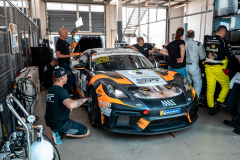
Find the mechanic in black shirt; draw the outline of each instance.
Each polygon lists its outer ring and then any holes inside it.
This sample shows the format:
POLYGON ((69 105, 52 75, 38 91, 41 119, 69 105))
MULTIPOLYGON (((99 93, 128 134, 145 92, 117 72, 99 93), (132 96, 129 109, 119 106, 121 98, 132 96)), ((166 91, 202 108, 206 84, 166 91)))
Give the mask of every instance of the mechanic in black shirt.
POLYGON ((230 82, 228 74, 229 69, 228 71, 227 65, 229 60, 232 61, 237 61, 237 60, 232 51, 231 46, 229 42, 223 39, 225 36, 227 32, 227 28, 226 27, 222 25, 223 26, 219 26, 217 30, 216 35, 211 37, 205 41, 204 45, 206 52, 206 57, 207 57, 204 63, 207 82, 207 102, 209 109, 209 115, 212 116, 216 113, 216 111, 220 106, 220 104, 224 102, 226 97, 227 97, 229 90, 230 82), (214 104, 214 95, 216 86, 216 82, 220 83, 222 89, 216 102, 214 104))
POLYGON ((185 45, 185 43, 183 39, 184 29, 181 27, 177 29, 175 36, 175 40, 171 42, 164 48, 160 51, 160 53, 166 56, 169 56, 169 70, 173 70, 173 71, 177 72, 183 76, 187 78, 186 63, 185 45))
POLYGON ((61 144, 62 142, 61 138, 66 135, 70 137, 81 138, 89 136, 90 132, 90 130, 85 126, 81 124, 70 119, 69 120, 69 115, 72 109, 79 107, 87 101, 88 101, 89 103, 90 99, 86 98, 75 100, 70 99, 68 92, 64 89, 63 90, 63 85, 67 83, 67 74, 71 74, 67 70, 66 72, 64 68, 58 68, 54 70, 53 75, 53 86, 48 89, 46 97, 46 112, 45 117, 46 125, 51 128, 52 132, 53 139, 56 145, 57 144, 61 144))
POLYGON ((75 34, 76 33, 72 34, 72 40, 70 45, 65 41, 68 37, 68 30, 64 28, 60 28, 58 32, 60 36, 60 37, 57 41, 56 50, 56 54, 58 58, 59 67, 63 67, 66 71, 72 72, 70 73, 72 74, 68 75, 68 81, 66 85, 64 85, 64 89, 65 89, 70 93, 71 88, 74 82, 74 79, 71 68, 70 67, 70 58, 71 56, 69 50, 72 50, 74 47, 74 38, 75 34))
POLYGON ((47 64, 44 68, 44 85, 47 90, 53 85, 52 75, 55 68, 56 67, 58 66, 58 59, 56 58, 54 58, 51 63, 47 64))
POLYGON ((137 44, 132 45, 128 45, 129 48, 130 46, 130 48, 135 50, 136 51, 140 52, 141 53, 147 58, 148 58, 149 54, 153 53, 153 49, 154 51, 154 53, 158 53, 158 49, 157 48, 152 46, 152 45, 148 43, 144 43, 144 39, 142 37, 138 37, 137 40, 137 44))

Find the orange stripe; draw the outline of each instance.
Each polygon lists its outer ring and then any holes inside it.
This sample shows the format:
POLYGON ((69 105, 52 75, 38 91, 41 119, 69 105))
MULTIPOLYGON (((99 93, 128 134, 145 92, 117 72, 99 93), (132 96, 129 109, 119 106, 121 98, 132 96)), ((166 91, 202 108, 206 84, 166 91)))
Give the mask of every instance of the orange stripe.
POLYGON ((97 75, 92 78, 89 83, 89 85, 93 85, 94 82, 99 79, 104 78, 112 79, 114 81, 119 84, 134 84, 132 82, 127 79, 123 76, 119 74, 122 78, 116 79, 118 78, 113 78, 106 76, 102 74, 98 75, 97 75))
POLYGON ((173 71, 168 71, 168 74, 166 75, 162 75, 156 71, 155 72, 167 81, 175 80, 174 79, 174 75, 178 73, 173 71))

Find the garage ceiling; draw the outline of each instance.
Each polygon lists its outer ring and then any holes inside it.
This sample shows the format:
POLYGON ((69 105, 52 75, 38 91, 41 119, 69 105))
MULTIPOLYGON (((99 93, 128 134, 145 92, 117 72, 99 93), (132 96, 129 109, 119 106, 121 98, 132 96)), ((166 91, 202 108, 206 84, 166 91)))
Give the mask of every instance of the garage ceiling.
MULTIPOLYGON (((51 2, 56 2, 69 3, 73 3, 90 4, 104 4, 105 1, 113 1, 112 5, 114 5, 116 4, 116 0, 46 0, 44 1, 51 2)), ((169 0, 140 0, 140 7, 156 7, 158 1, 158 4, 159 8, 166 8, 168 5, 169 0)), ((127 4, 126 5, 126 0, 123 0, 123 6, 134 7, 138 7, 138 0, 127 0, 127 4)), ((189 0, 171 0, 171 5, 172 5, 183 2, 187 2, 189 0)))
POLYGON ((55 2, 70 3, 74 3, 89 4, 104 4, 104 1, 106 0, 44 0, 47 2, 55 2))

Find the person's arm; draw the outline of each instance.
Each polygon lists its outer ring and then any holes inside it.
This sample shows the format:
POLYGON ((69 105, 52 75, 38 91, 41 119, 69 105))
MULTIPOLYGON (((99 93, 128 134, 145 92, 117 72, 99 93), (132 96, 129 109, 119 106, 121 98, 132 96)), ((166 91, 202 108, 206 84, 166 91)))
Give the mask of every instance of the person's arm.
POLYGON ((162 54, 166 56, 169 56, 168 51, 166 48, 164 48, 159 52, 162 54))
POLYGON ((74 39, 75 33, 73 33, 72 36, 72 38, 70 46, 68 47, 70 51, 71 50, 74 49, 74 39))
POLYGON ((85 98, 74 100, 73 100, 69 98, 68 98, 64 100, 63 103, 67 108, 71 110, 80 106, 86 102, 88 100, 85 98))
POLYGON ((202 44, 199 44, 199 54, 200 60, 204 60, 206 57, 206 53, 204 47, 203 48, 202 44))
POLYGON ((186 45, 182 44, 180 46, 180 56, 182 57, 177 59, 177 63, 183 63, 185 55, 185 46, 186 45))
POLYGON ((156 47, 153 48, 154 52, 154 53, 158 53, 158 48, 156 47))
POLYGON ((65 55, 61 54, 61 52, 60 51, 56 51, 56 54, 57 58, 69 58, 71 56, 69 55, 65 55))
POLYGON ((138 49, 131 45, 126 46, 136 51, 140 51, 138 49))

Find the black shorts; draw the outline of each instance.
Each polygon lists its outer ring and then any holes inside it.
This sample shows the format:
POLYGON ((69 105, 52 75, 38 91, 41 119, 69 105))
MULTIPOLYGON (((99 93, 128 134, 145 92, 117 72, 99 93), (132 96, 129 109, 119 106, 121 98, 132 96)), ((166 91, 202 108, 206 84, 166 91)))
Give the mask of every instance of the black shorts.
POLYGON ((60 135, 63 136, 66 134, 81 135, 86 135, 88 128, 85 126, 77 122, 70 119, 60 128, 56 129, 52 129, 53 132, 59 132, 60 135))

